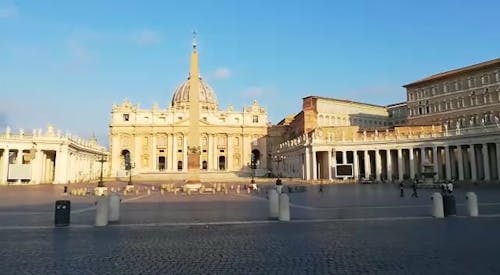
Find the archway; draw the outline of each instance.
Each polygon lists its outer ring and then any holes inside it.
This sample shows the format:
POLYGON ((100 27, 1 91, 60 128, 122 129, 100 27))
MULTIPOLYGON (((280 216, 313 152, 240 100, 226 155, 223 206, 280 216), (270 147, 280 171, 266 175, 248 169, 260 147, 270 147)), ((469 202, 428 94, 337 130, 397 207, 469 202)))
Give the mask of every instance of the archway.
POLYGON ((158 160, 158 170, 160 171, 164 171, 166 168, 166 158, 164 156, 160 156, 158 160))
POLYGON ((251 168, 254 169, 255 169, 260 166, 260 151, 256 149, 253 149, 251 153, 251 168))
POLYGON ((202 168, 203 170, 207 170, 207 161, 203 161, 202 164, 202 168))
POLYGON ((182 161, 178 161, 177 163, 177 167, 178 171, 182 171, 183 167, 183 162, 182 161))
POLYGON ((225 170, 226 168, 226 160, 225 156, 219 156, 219 170, 225 170))
POLYGON ((130 151, 126 149, 123 149, 121 153, 121 165, 122 169, 126 170, 130 170, 131 168, 131 162, 130 151))

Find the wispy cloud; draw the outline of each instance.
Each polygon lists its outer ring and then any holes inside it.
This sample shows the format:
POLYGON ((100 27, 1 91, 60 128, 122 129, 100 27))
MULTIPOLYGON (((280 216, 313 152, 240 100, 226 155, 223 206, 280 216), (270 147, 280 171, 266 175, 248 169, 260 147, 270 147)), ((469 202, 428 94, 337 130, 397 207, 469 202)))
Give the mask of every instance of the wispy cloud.
POLYGON ((210 75, 212 75, 214 79, 226 79, 230 78, 232 74, 231 70, 225 67, 222 67, 217 69, 210 75))
POLYGON ((4 19, 13 18, 17 16, 18 16, 19 13, 17 7, 12 5, 10 6, 4 7, 0 7, 0 19, 4 19))
POLYGON ((141 46, 149 46, 157 44, 161 42, 161 35, 156 31, 148 29, 145 29, 134 33, 133 38, 136 43, 141 46))

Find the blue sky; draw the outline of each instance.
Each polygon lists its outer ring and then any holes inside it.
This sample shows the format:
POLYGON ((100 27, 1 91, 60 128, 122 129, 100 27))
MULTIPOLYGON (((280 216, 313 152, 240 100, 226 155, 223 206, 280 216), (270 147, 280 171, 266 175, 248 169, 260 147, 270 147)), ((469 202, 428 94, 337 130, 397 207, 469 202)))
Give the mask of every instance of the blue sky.
POLYGON ((356 1, 131 1, 22 1, 0 0, 0 127, 23 128, 29 132, 34 128, 44 128, 50 123, 86 138, 94 134, 106 145, 111 105, 127 98, 147 109, 156 101, 163 107, 168 105, 175 87, 184 81, 188 73, 192 29, 198 31, 201 74, 216 92, 221 110, 232 104, 237 110, 252 103, 254 99, 267 108, 271 120, 274 124, 285 116, 300 111, 303 96, 314 95, 354 100, 384 105, 405 100, 404 84, 435 73, 500 57, 499 1, 451 1, 356 1))

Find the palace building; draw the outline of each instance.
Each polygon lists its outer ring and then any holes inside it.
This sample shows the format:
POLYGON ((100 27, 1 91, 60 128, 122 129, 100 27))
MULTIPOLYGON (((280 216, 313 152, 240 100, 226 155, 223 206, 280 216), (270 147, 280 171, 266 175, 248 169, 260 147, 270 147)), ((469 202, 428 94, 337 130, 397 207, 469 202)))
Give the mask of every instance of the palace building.
POLYGON ((199 74, 198 61, 198 54, 195 41, 193 44, 189 77, 175 89, 170 103, 166 108, 162 108, 155 103, 151 109, 143 109, 127 100, 118 105, 114 105, 112 109, 109 135, 111 159, 111 175, 119 177, 125 175, 130 171, 134 174, 150 175, 175 174, 187 175, 189 169, 188 160, 188 154, 194 150, 198 155, 194 165, 199 167, 201 174, 213 173, 238 172, 247 171, 253 158, 258 169, 263 169, 267 167, 267 144, 266 137, 268 132, 269 122, 266 110, 255 101, 241 111, 234 110, 231 106, 224 110, 219 109, 216 93, 203 79, 199 74), (189 133, 196 135, 189 140, 189 133))

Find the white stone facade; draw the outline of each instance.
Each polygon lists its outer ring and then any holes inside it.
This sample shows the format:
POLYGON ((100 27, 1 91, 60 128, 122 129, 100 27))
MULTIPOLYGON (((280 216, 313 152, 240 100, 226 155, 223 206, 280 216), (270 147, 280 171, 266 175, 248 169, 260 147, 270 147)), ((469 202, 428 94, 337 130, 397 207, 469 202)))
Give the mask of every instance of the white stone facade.
MULTIPOLYGON (((61 184, 90 181, 99 179, 101 171, 100 159, 107 159, 108 151, 103 147, 98 145, 95 140, 85 140, 57 131, 51 126, 44 132, 40 129, 35 130, 30 134, 26 134, 22 129, 17 133, 12 133, 8 127, 4 133, 0 133, 0 184, 14 184, 18 183, 41 184, 61 184)), ((103 168, 103 176, 108 174, 108 164, 104 163, 103 168)))

